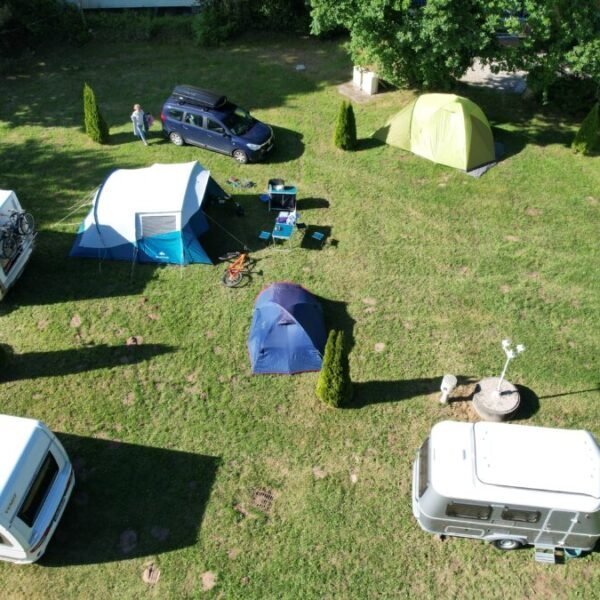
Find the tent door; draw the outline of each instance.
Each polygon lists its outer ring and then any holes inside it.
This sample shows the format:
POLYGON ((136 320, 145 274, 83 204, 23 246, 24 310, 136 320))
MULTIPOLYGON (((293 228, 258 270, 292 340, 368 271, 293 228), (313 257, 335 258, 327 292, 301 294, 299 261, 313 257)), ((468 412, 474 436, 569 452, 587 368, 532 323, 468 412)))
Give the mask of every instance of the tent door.
POLYGON ((136 213, 136 237, 138 245, 138 259, 142 262, 182 263, 183 258, 182 244, 178 213, 136 213))

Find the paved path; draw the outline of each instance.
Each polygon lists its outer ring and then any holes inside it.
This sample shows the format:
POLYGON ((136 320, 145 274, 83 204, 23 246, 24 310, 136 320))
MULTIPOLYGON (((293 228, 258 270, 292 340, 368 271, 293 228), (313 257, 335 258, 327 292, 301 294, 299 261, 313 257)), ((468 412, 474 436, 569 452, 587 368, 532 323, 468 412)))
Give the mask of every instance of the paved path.
POLYGON ((488 65, 482 65, 477 58, 474 64, 460 80, 461 82, 476 86, 484 87, 510 93, 521 94, 527 89, 526 80, 526 73, 522 71, 512 72, 502 71, 498 73, 493 73, 488 65))

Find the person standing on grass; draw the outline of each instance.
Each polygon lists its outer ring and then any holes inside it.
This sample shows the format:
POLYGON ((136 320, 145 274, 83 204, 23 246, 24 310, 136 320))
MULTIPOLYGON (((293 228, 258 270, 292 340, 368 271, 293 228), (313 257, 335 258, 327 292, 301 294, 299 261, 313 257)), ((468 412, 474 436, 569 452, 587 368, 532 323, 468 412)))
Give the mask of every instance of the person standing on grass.
POLYGON ((144 112, 139 104, 134 104, 133 108, 133 112, 130 117, 133 124, 133 133, 141 139, 146 147, 148 144, 145 137, 145 133, 144 112))

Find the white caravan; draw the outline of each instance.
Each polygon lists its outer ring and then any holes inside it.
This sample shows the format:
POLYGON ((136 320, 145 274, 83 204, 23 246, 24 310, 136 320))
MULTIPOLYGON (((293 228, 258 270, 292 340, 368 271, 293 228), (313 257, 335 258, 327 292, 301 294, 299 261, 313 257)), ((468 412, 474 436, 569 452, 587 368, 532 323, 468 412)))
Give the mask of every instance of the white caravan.
POLYGON ((536 561, 555 563, 560 549, 568 557, 593 549, 600 537, 600 447, 590 432, 579 430, 570 430, 487 422, 469 423, 445 421, 436 424, 418 452, 413 467, 413 485, 412 498, 413 514, 423 529, 435 534, 476 538, 493 543, 500 550, 510 550, 534 544, 536 561))
POLYGON ((8 290, 15 282, 24 270, 26 264, 30 257, 33 250, 35 237, 33 217, 23 210, 14 191, 6 190, 0 190, 0 300, 5 296, 8 290))
POLYGON ((0 416, 0 559, 16 563, 32 563, 42 556, 54 532, 73 489, 75 480, 72 466, 64 449, 56 437, 44 424, 37 420, 4 415, 0 416))

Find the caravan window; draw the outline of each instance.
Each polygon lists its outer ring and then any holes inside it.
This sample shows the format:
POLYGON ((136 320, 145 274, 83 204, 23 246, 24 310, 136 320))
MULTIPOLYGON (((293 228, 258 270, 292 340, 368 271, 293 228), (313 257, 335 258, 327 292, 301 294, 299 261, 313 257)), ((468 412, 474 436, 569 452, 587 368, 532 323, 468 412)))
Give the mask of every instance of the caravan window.
POLYGON ((492 512, 492 507, 488 505, 479 505, 453 502, 448 504, 446 510, 446 515, 452 517, 460 517, 470 519, 485 520, 489 520, 492 512))
POLYGON ((428 466, 429 448, 429 438, 427 438, 421 447, 419 451, 419 472, 418 476, 419 478, 418 482, 419 486, 418 491, 418 497, 421 498, 425 492, 427 488, 428 482, 428 466))
POLYGON ((28 491, 19 511, 17 515, 27 526, 32 527, 46 497, 59 471, 59 467, 52 453, 48 452, 28 491))
POLYGON ((512 509, 507 507, 502 510, 501 519, 509 521, 515 521, 529 523, 536 523, 540 520, 541 514, 539 511, 533 511, 521 509, 512 509))

